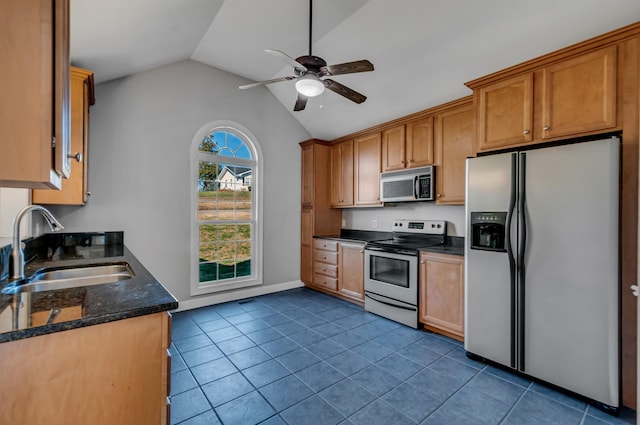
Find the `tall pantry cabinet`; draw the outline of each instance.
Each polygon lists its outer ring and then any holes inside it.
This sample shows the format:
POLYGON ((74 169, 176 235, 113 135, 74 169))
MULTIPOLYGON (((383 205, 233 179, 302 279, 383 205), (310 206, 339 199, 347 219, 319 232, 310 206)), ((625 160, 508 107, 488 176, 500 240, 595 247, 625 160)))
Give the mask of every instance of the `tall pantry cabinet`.
POLYGON ((302 158, 301 227, 301 270, 300 274, 302 282, 308 285, 313 285, 313 236, 320 235, 335 235, 340 233, 342 215, 341 210, 330 208, 331 198, 331 183, 330 179, 331 175, 330 146, 328 142, 312 139, 300 143, 302 158))

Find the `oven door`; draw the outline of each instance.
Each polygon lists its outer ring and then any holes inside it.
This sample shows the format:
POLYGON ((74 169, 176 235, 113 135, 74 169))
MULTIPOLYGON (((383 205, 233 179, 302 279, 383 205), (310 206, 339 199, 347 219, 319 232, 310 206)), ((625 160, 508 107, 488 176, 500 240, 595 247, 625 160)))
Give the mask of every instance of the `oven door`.
POLYGON ((365 249, 365 279, 364 286, 365 292, 369 292, 409 304, 414 306, 417 305, 418 287, 418 256, 395 253, 375 250, 365 249))

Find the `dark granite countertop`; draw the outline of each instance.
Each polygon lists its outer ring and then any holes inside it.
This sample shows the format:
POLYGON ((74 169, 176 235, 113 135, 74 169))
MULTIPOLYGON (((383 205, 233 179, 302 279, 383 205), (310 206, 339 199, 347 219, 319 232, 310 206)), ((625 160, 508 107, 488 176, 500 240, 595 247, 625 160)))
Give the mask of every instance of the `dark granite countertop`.
MULTIPOLYGON (((179 303, 124 245, 122 232, 104 232, 100 233, 87 233, 47 234, 26 243, 25 258, 30 260, 25 267, 25 276, 29 277, 38 270, 54 267, 71 267, 101 264, 128 263, 134 273, 134 277, 116 282, 82 287, 10 295, 0 294, 0 343, 150 314, 175 309, 179 303), (45 324, 52 309, 60 312, 50 324, 45 324)), ((4 272, 0 289, 11 283, 4 272)))
MULTIPOLYGON (((389 239, 393 237, 393 232, 366 231, 362 230, 342 229, 339 235, 320 235, 314 236, 314 238, 327 239, 346 242, 356 242, 365 243, 371 241, 389 239)), ((447 235, 445 245, 434 246, 423 249, 422 251, 464 256, 464 237, 448 236, 447 235)))

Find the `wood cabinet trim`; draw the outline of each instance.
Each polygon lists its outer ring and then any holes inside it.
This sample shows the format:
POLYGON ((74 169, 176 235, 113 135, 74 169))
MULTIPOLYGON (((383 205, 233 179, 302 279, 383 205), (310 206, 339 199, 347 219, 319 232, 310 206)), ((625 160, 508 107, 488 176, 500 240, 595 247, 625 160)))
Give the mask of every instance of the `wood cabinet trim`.
POLYGON ((482 86, 490 84, 503 79, 527 72, 531 72, 554 63, 563 61, 573 56, 582 55, 594 50, 598 50, 604 47, 618 44, 629 39, 640 36, 640 21, 621 28, 566 47, 547 54, 495 72, 465 83, 466 86, 474 90, 482 86))
POLYGON ((438 113, 443 112, 449 109, 455 108, 465 103, 471 102, 474 96, 470 95, 446 103, 429 108, 374 126, 346 135, 333 140, 329 143, 333 144, 342 142, 343 141, 369 135, 375 133, 380 133, 385 130, 404 124, 410 121, 416 120, 437 114, 438 113))

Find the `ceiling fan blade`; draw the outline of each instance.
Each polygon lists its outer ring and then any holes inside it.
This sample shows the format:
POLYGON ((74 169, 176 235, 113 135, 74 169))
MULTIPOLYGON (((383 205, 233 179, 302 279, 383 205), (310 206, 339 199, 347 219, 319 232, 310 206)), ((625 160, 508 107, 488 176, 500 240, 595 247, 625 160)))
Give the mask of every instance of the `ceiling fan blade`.
POLYGON ((277 50, 270 49, 266 49, 265 52, 279 58, 287 63, 295 69, 301 70, 302 72, 307 71, 306 67, 298 62, 297 61, 281 51, 277 50))
POLYGON ((353 73, 374 71, 374 67, 372 63, 367 60, 361 60, 357 61, 333 65, 323 66, 325 67, 320 68, 321 75, 337 75, 353 73))
POLYGON ((308 97, 305 96, 299 93, 298 92, 296 102, 294 107, 294 111, 300 111, 305 109, 308 98, 308 97))
POLYGON ((242 90, 251 88, 262 85, 278 82, 292 80, 297 78, 299 77, 291 76, 284 76, 286 77, 282 77, 274 79, 257 82, 239 86, 239 89, 243 89, 242 90))
POLYGON ((343 96, 352 101, 359 104, 364 102, 367 97, 333 80, 329 79, 323 79, 326 88, 333 91, 342 96, 343 96))

